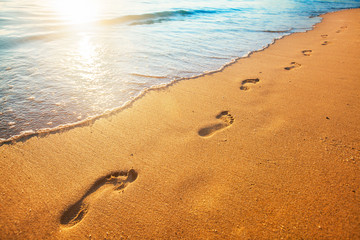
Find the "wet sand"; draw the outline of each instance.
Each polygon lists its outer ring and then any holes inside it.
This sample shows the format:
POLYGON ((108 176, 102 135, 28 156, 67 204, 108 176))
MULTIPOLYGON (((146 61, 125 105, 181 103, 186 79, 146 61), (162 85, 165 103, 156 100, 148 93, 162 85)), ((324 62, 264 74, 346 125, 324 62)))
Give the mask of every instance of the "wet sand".
POLYGON ((354 9, 326 14, 323 21, 307 33, 296 33, 279 40, 268 48, 238 61, 220 72, 175 83, 168 87, 149 92, 125 110, 83 126, 13 142, 0 146, 0 239, 7 239, 267 239, 356 239, 360 238, 360 9, 354 9))

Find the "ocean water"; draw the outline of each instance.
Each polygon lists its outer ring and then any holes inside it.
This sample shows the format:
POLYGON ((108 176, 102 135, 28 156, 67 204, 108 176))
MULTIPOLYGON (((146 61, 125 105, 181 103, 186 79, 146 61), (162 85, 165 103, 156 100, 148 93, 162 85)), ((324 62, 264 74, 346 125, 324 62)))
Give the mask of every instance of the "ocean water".
POLYGON ((49 0, 0 0, 0 141, 27 132, 69 124, 103 114, 105 111, 122 107, 146 89, 169 83, 174 80, 195 76, 221 68, 235 59, 245 56, 252 51, 261 49, 282 36, 311 29, 313 25, 321 21, 317 15, 342 9, 360 7, 360 0, 200 0, 196 1, 184 0, 49 0))

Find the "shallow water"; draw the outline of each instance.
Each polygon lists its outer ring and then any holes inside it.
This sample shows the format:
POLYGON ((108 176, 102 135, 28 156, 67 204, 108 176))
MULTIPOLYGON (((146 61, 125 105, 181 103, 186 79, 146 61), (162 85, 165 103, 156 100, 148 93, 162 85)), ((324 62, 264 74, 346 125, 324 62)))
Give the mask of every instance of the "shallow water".
POLYGON ((235 59, 266 46, 278 38, 291 33, 309 30, 316 23, 320 22, 319 14, 346 8, 360 7, 359 1, 344 0, 340 1, 300 0, 201 0, 197 1, 151 0, 61 0, 0 0, 0 138, 5 139, 25 131, 42 129, 75 122, 100 114, 107 110, 120 107, 146 89, 156 85, 165 84, 177 79, 199 75, 205 72, 218 69, 235 59))

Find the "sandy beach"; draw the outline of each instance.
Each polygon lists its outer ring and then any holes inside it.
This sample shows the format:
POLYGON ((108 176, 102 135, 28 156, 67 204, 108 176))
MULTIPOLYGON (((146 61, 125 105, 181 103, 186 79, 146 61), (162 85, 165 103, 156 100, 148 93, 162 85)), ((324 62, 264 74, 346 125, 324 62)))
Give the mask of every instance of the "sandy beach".
POLYGON ((322 22, 306 33, 296 33, 279 40, 264 50, 256 52, 218 72, 174 83, 170 86, 150 91, 125 109, 85 125, 48 134, 42 134, 0 145, 0 239, 306 239, 360 239, 360 8, 325 14, 322 22))

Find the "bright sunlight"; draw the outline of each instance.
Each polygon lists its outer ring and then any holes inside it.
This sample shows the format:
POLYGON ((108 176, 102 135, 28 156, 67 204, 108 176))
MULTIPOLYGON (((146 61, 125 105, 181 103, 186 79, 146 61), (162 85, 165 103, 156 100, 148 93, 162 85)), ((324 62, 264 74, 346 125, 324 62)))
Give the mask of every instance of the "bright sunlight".
POLYGON ((98 1, 92 0, 54 0, 53 2, 55 10, 64 21, 71 24, 81 24, 93 21, 95 21, 99 13, 98 1))

